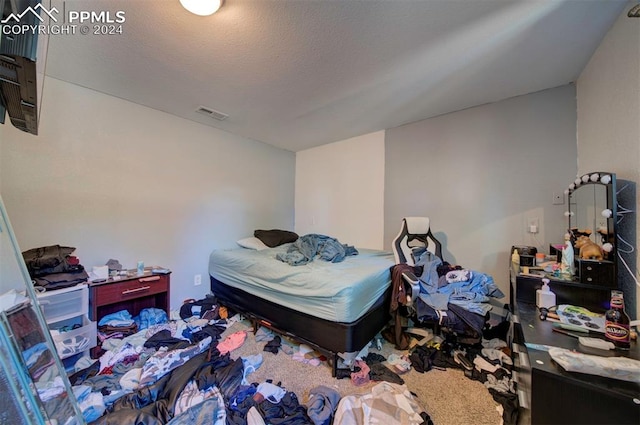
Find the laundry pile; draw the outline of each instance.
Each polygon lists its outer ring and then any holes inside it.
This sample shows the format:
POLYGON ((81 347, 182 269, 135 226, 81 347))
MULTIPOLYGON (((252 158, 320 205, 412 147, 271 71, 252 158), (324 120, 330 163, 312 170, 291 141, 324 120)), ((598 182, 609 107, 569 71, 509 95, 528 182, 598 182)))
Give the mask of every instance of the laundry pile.
POLYGON ((51 290, 74 286, 80 283, 87 281, 88 275, 77 256, 72 255, 76 248, 73 247, 54 245, 31 249, 23 252, 22 253, 26 266, 34 285, 45 290, 51 290))
MULTIPOLYGON (((106 320, 113 325, 133 321, 134 325, 142 327, 140 317, 153 317, 146 328, 123 338, 108 338, 103 341, 104 354, 98 359, 82 358, 75 365, 76 372, 68 377, 85 420, 91 424, 165 424, 178 425, 217 424, 251 424, 314 425, 376 423, 431 424, 430 418, 398 376, 410 368, 409 357, 397 356, 384 357, 372 352, 353 361, 355 366, 341 377, 359 386, 372 381, 378 382, 362 394, 342 397, 335 389, 320 385, 311 390, 309 403, 301 404, 296 394, 270 378, 252 383, 251 374, 260 368, 265 356, 286 355, 313 368, 327 360, 324 356, 308 346, 275 334, 263 327, 257 329, 256 340, 264 343, 257 352, 241 356, 232 353, 245 344, 248 330, 232 331, 229 327, 240 319, 237 314, 229 318, 227 309, 219 305, 213 296, 200 300, 190 300, 168 318, 155 317, 153 310, 130 319, 121 311, 106 320)), ((57 388, 48 387, 48 394, 56 394, 57 388)))
POLYGON ((511 357, 511 352, 506 342, 506 325, 501 324, 485 331, 481 344, 473 345, 461 345, 456 342, 435 338, 422 345, 415 346, 411 351, 409 357, 412 367, 418 372, 425 373, 433 369, 441 369, 454 368, 463 370, 467 378, 482 382, 497 403, 501 404, 503 423, 507 425, 513 425, 517 424, 519 412, 519 403, 512 375, 513 363, 511 357))

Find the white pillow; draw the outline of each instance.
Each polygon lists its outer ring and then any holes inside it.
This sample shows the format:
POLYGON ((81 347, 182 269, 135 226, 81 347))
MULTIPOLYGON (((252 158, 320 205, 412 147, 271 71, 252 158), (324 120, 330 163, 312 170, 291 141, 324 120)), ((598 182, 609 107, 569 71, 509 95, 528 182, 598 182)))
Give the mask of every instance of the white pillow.
POLYGON ((261 250, 266 249, 269 247, 268 246, 264 244, 261 240, 255 237, 249 237, 237 241, 238 245, 244 248, 256 250, 261 250))

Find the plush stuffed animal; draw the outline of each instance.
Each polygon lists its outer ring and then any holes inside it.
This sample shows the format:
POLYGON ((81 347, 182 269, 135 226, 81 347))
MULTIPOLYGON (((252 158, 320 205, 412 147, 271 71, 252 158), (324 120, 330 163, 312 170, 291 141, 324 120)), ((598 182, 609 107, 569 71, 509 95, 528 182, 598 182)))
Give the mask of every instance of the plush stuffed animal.
POLYGON ((579 249, 579 258, 584 259, 591 259, 602 260, 603 258, 602 248, 595 243, 587 236, 578 236, 575 243, 575 247, 579 249))

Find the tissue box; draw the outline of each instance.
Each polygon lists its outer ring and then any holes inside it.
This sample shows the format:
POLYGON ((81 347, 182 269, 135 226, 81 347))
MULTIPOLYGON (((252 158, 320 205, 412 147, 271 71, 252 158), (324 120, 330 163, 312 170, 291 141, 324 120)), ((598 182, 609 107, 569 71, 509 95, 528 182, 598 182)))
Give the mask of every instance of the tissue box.
POLYGON ((104 280, 108 279, 109 275, 109 270, 108 266, 104 265, 106 266, 94 266, 91 273, 90 280, 94 281, 97 280, 104 280))

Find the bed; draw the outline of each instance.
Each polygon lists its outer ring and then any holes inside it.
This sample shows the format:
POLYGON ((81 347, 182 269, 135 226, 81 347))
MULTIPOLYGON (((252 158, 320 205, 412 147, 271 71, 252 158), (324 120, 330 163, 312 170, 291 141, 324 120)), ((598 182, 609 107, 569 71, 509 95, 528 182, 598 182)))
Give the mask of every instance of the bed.
POLYGON ((316 259, 304 265, 293 266, 277 259, 278 254, 287 253, 290 243, 260 250, 242 248, 221 250, 215 250, 210 254, 209 269, 212 292, 222 305, 227 306, 251 320, 255 326, 262 325, 312 346, 329 357, 335 377, 339 353, 349 353, 358 352, 380 332, 389 320, 390 291, 391 281, 390 269, 395 264, 392 253, 383 251, 358 249, 358 255, 348 256, 343 261, 334 263, 316 259))

